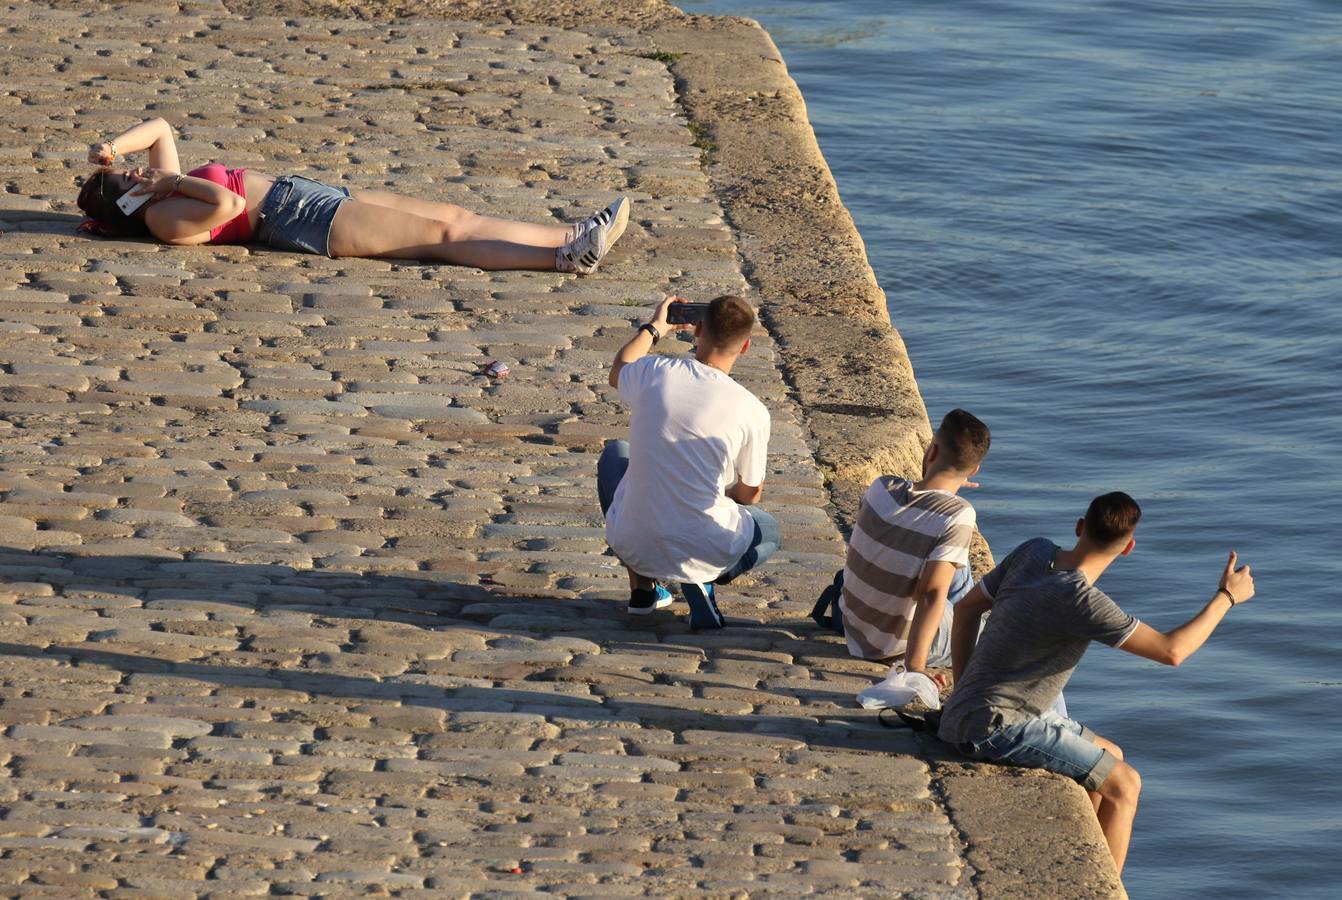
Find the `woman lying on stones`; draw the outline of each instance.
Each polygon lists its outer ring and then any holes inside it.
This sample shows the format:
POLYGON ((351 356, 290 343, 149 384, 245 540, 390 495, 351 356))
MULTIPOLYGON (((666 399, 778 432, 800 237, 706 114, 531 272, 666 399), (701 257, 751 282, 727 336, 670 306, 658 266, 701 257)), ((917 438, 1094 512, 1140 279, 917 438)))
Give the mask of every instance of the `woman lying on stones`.
POLYGON ((335 187, 298 175, 274 177, 252 170, 230 169, 216 162, 182 174, 172 128, 164 119, 153 118, 89 149, 89 162, 102 167, 84 182, 77 203, 88 217, 79 228, 86 233, 114 236, 151 236, 167 244, 186 245, 260 242, 277 249, 339 257, 364 257, 427 260, 487 269, 525 269, 591 273, 627 226, 629 203, 623 196, 582 222, 570 226, 534 224, 487 217, 448 203, 425 201, 388 192, 335 187), (148 169, 111 169, 120 157, 147 149, 148 169), (152 198, 128 215, 116 203, 126 193, 150 194, 152 198))

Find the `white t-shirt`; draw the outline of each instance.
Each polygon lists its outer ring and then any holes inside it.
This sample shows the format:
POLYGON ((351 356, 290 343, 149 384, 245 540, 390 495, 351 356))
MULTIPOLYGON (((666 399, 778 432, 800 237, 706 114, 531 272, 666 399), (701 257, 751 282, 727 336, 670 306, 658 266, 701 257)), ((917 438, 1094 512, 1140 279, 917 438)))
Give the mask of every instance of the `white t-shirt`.
POLYGON ((770 423, 768 410, 752 393, 721 371, 689 357, 645 356, 620 370, 619 394, 631 409, 629 467, 616 492, 606 518, 606 541, 622 562, 641 575, 663 581, 701 583, 713 580, 742 556, 753 538, 754 522, 724 491, 736 482, 756 487, 764 482, 770 423))

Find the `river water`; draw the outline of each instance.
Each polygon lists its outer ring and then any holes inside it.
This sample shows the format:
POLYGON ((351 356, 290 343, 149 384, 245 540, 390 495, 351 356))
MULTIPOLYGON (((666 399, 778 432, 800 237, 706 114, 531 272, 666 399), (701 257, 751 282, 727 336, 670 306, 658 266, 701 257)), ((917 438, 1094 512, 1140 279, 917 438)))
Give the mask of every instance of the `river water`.
POLYGON ((809 116, 904 337, 933 421, 952 406, 965 406, 991 425, 994 441, 972 498, 996 555, 1037 534, 1065 544, 1091 496, 1121 488, 1145 509, 1135 552, 1114 565, 1099 584, 1128 611, 1163 631, 1184 621, 1209 600, 1229 548, 1253 565, 1259 596, 1233 611, 1201 652, 1176 670, 1096 645, 1067 689, 1072 714, 1123 746, 1145 783, 1125 880, 1132 897, 1337 897, 1342 889, 1342 674, 1337 647, 1342 643, 1342 475, 1336 465, 1342 425, 1342 4, 1325 2, 1074 2, 709 0, 681 4, 687 11, 750 16, 770 30, 807 100, 809 116))

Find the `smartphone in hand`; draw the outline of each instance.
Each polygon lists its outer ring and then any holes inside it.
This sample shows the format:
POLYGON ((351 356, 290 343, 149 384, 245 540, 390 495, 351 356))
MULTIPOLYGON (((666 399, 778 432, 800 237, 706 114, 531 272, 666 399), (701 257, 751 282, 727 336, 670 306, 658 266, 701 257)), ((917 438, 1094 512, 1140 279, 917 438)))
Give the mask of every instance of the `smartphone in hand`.
POLYGON ((681 302, 672 304, 668 307, 667 316, 667 324, 679 325, 694 324, 702 320, 710 304, 702 302, 681 302))
POLYGON ((130 216, 153 197, 148 185, 138 184, 117 199, 116 204, 125 216, 130 216))

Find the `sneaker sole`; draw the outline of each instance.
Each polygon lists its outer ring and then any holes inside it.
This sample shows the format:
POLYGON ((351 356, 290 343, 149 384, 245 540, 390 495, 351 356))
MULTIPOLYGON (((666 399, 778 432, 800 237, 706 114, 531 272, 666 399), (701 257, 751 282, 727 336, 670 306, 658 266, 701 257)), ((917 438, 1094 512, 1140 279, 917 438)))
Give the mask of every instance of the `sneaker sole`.
POLYGON ((609 207, 597 214, 596 246, 575 262, 579 274, 590 274, 594 272, 614 244, 624 233, 628 224, 630 204, 626 197, 621 196, 609 207), (614 211, 610 222, 603 222, 604 214, 613 207, 614 211))
POLYGON ((689 584, 682 584, 682 592, 690 607, 690 628, 695 629, 719 629, 724 627, 725 622, 713 596, 705 593, 701 585, 689 584))
POLYGON ((660 597, 653 606, 645 607, 639 607, 627 606, 627 612, 631 615, 647 615, 659 610, 664 609, 672 605, 673 599, 669 596, 664 598, 660 597))
POLYGON ((615 202, 615 212, 614 219, 607 229, 606 238, 607 249, 616 243, 626 230, 629 218, 630 204, 628 198, 621 196, 615 202))

